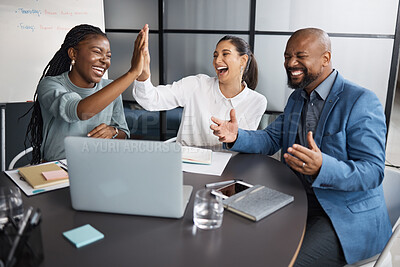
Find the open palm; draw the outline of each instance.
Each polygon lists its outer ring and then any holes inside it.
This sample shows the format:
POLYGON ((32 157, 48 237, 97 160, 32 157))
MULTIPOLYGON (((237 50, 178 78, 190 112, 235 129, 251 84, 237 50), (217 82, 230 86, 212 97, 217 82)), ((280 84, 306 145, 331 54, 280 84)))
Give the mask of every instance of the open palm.
POLYGON ((213 130, 213 134, 217 136, 221 142, 230 143, 235 142, 237 138, 238 130, 238 123, 235 115, 235 111, 233 108, 230 112, 230 120, 228 121, 218 119, 214 117, 210 119, 216 124, 214 124, 209 127, 213 130))

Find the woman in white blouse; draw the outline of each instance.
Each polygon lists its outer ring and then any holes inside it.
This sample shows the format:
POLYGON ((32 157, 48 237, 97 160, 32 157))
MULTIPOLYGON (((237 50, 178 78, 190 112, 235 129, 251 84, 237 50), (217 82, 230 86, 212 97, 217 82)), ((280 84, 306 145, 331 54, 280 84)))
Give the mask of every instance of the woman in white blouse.
POLYGON ((218 77, 212 77, 202 74, 186 77, 169 85, 153 86, 150 80, 150 56, 147 55, 143 72, 135 82, 133 89, 133 95, 137 102, 146 110, 155 111, 168 110, 178 107, 183 107, 182 118, 177 137, 177 142, 189 146, 221 146, 221 144, 210 128, 212 116, 224 120, 230 120, 230 110, 235 108, 236 116, 240 128, 248 130, 256 130, 266 109, 267 103, 266 97, 254 91, 258 81, 258 71, 257 64, 248 44, 241 38, 233 36, 224 36, 217 44, 213 57, 213 65, 218 77))

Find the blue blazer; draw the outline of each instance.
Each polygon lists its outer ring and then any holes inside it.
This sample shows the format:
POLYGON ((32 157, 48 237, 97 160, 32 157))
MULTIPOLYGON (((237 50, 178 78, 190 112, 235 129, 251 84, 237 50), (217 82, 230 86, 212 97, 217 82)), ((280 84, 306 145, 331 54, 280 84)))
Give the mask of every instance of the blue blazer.
MULTIPOLYGON (((391 227, 383 194, 382 185, 384 174, 386 129, 385 118, 382 106, 374 93, 346 80, 339 73, 327 98, 320 117, 314 137, 315 141, 322 153, 323 160, 319 174, 313 182, 312 187, 318 200, 332 222, 341 243, 347 263, 352 263, 372 256, 381 252, 391 235, 391 227)), ((289 98, 283 113, 264 130, 252 131, 239 130, 238 137, 232 149, 236 151, 248 153, 260 153, 272 155, 282 148, 282 155, 294 144, 304 101, 301 95, 301 90, 295 90, 289 98)))

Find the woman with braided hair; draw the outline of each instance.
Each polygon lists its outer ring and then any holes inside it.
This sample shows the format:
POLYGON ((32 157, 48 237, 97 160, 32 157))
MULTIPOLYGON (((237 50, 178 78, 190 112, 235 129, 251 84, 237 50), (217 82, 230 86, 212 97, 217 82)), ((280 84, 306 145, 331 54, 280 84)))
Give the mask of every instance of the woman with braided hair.
POLYGON ((31 120, 28 126, 26 138, 30 141, 33 148, 33 156, 32 163, 36 164, 42 161, 49 161, 65 158, 64 141, 65 136, 87 136, 97 138, 128 138, 129 132, 123 110, 121 94, 142 72, 145 56, 148 52, 148 28, 146 24, 138 35, 134 45, 134 50, 130 70, 114 81, 101 78, 111 63, 111 55, 110 44, 105 34, 98 27, 84 24, 74 27, 68 32, 62 45, 45 68, 41 77, 34 96, 34 102, 31 120))

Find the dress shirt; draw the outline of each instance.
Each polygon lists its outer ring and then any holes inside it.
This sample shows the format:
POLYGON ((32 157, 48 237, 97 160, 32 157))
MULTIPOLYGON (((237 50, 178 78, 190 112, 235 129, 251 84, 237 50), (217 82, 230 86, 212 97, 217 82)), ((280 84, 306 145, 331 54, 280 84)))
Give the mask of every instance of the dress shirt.
MULTIPOLYGON (((335 69, 327 78, 308 95, 305 89, 302 90, 301 95, 304 99, 304 103, 298 128, 298 134, 295 142, 305 147, 309 147, 307 139, 307 134, 309 131, 313 132, 313 137, 317 127, 321 113, 325 103, 326 98, 327 98, 336 78, 337 74, 335 69)), ((322 208, 319 203, 312 188, 313 179, 310 175, 305 175, 295 171, 295 172, 300 178, 304 186, 308 196, 308 200, 309 210, 318 210, 322 212, 322 208)))
POLYGON ((329 93, 336 78, 337 72, 335 69, 317 88, 312 91, 310 95, 303 88, 301 95, 304 99, 304 104, 298 129, 299 144, 308 148, 308 144, 306 136, 309 131, 315 133, 315 130, 318 124, 319 118, 323 108, 326 99, 329 93))
POLYGON ((145 82, 135 81, 133 89, 133 95, 136 101, 146 110, 154 111, 169 110, 178 107, 183 107, 183 111, 182 118, 177 137, 177 141, 183 145, 192 146, 222 147, 222 143, 218 139, 210 128, 212 116, 224 120, 230 120, 230 110, 235 109, 238 122, 240 128, 250 130, 256 130, 263 115, 266 109, 267 103, 265 96, 246 87, 237 95, 232 98, 226 98, 220 90, 218 78, 200 74, 195 76, 190 76, 168 85, 153 86, 148 78, 145 82))

